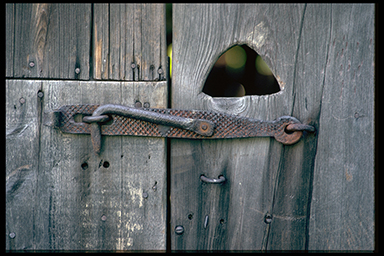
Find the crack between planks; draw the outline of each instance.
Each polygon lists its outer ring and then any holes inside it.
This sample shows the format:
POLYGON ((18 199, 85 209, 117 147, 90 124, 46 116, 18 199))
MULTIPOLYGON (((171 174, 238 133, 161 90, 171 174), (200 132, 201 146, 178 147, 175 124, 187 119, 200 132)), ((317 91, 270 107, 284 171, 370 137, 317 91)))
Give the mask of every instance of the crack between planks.
POLYGON ((298 42, 297 48, 295 56, 295 61, 293 73, 293 80, 292 97, 293 95, 291 114, 290 114, 292 117, 293 113, 295 104, 296 92, 295 88, 296 78, 297 68, 299 51, 300 47, 301 40, 303 27, 304 23, 304 20, 307 4, 306 5, 305 3, 302 16, 301 21, 299 33, 298 42))

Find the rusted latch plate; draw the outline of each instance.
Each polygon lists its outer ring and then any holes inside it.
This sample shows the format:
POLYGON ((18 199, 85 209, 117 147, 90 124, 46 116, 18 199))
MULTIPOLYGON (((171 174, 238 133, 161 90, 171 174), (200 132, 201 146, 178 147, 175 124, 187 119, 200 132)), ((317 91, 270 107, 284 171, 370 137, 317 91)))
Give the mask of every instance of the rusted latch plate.
POLYGON ((200 139, 218 139, 237 138, 260 137, 273 137, 278 141, 286 145, 290 145, 295 143, 301 138, 303 130, 314 132, 313 126, 303 124, 295 118, 290 116, 283 116, 273 121, 266 121, 206 111, 196 110, 186 110, 143 108, 136 108, 125 106, 108 104, 106 105, 65 105, 54 111, 45 113, 44 120, 45 125, 60 129, 63 133, 86 134, 91 134, 93 144, 95 152, 99 154, 101 147, 101 135, 120 135, 143 136, 177 138, 200 139))

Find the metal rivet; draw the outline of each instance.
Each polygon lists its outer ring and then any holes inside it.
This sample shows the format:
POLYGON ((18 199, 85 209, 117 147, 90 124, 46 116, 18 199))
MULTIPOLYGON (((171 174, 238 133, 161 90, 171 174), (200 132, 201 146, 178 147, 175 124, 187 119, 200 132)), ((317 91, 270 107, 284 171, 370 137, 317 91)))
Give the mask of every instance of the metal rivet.
POLYGON ((136 109, 137 108, 141 108, 142 107, 142 103, 140 101, 136 101, 135 104, 136 109))
POLYGON ((36 65, 35 64, 34 61, 30 61, 29 63, 29 67, 32 68, 36 65))
POLYGON ((102 221, 106 221, 107 218, 106 215, 102 215, 101 219, 102 221))
POLYGON ((207 131, 208 126, 205 124, 204 123, 201 127, 201 129, 205 131, 206 129, 207 131))
POLYGON ((27 101, 22 97, 19 99, 19 101, 22 105, 23 104, 27 101))
POLYGON ((13 232, 12 231, 9 235, 9 236, 11 239, 15 238, 16 234, 13 232))
POLYGON ((150 103, 146 102, 145 102, 143 106, 145 107, 143 108, 149 108, 150 107, 150 103))
POLYGON ((175 233, 179 235, 183 234, 184 230, 183 226, 179 226, 181 225, 175 227, 175 233))
POLYGON ((265 223, 269 224, 270 223, 272 222, 272 215, 268 213, 267 213, 264 218, 265 223))
POLYGON ((44 97, 44 93, 41 91, 39 91, 37 95, 40 99, 41 98, 44 97))
POLYGON ((78 68, 75 68, 75 72, 76 74, 80 74, 81 71, 80 68, 76 67, 78 68))
POLYGON ((142 195, 143 198, 146 199, 148 198, 148 195, 145 191, 142 195))

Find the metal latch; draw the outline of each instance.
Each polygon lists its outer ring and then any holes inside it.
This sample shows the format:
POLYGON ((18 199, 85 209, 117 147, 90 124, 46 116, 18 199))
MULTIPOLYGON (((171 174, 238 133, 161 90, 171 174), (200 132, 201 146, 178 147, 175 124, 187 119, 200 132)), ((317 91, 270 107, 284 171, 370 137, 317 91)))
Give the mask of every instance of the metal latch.
POLYGON ((290 145, 296 143, 301 137, 303 131, 315 132, 315 128, 310 125, 303 124, 295 118, 290 116, 283 116, 273 121, 266 121, 207 111, 197 110, 178 110, 172 109, 138 108, 112 104, 105 105, 65 105, 56 110, 44 113, 44 124, 59 129, 64 133, 85 134, 91 134, 92 143, 95 153, 99 155, 101 148, 101 135, 120 135, 141 136, 198 139, 217 139, 238 138, 261 137, 273 137, 278 141, 286 145, 290 145))

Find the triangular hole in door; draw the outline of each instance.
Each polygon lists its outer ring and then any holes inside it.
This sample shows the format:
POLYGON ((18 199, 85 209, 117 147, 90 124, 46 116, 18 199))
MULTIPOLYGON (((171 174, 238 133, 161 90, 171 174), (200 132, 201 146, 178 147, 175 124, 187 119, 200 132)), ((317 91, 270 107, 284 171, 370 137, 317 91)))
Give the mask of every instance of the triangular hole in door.
POLYGON ((206 80, 203 88, 203 92, 213 97, 239 97, 247 95, 266 95, 275 93, 280 91, 280 87, 276 79, 268 66, 261 57, 252 49, 246 45, 235 45, 222 54, 216 62, 209 74, 206 80))

